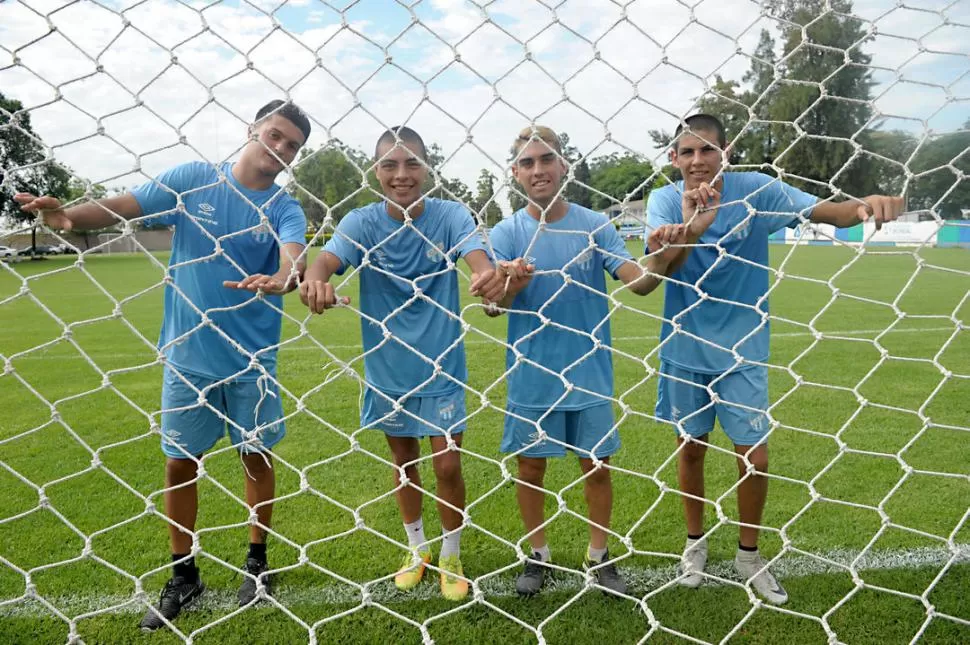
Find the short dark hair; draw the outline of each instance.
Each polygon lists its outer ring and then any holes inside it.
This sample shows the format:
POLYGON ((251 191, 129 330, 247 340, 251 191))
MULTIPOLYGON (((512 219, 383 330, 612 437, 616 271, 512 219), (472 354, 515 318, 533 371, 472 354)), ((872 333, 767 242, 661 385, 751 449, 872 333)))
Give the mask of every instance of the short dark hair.
POLYGON ((701 131, 715 132, 717 136, 717 143, 720 148, 724 149, 727 142, 725 129, 721 121, 716 117, 712 115, 699 113, 685 118, 677 127, 671 145, 675 152, 678 147, 678 143, 680 136, 686 128, 690 133, 695 133, 701 131))
POLYGON ((308 118, 302 109, 292 102, 276 99, 266 104, 257 111, 256 115, 255 122, 259 122, 266 118, 275 114, 283 117, 290 121, 301 131, 304 136, 304 142, 308 139, 311 131, 311 125, 308 118))
POLYGON ((427 149, 421 136, 414 130, 406 126, 393 126, 384 132, 378 140, 375 146, 375 160, 380 157, 380 148, 385 145, 393 145, 399 140, 406 144, 416 144, 420 147, 422 160, 427 161, 427 149))

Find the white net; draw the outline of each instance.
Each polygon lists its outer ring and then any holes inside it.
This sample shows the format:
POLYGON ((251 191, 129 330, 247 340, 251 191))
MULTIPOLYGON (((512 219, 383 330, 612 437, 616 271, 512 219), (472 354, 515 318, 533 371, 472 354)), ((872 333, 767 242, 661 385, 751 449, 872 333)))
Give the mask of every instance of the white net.
MULTIPOLYGON (((352 302, 315 319, 292 293, 281 306, 260 295, 223 309, 192 301, 199 323, 172 343, 208 332, 260 372, 258 407, 278 398, 288 434, 273 450, 276 483, 272 526, 247 503, 237 450, 224 439, 198 461, 199 519, 190 544, 207 590, 198 603, 164 626, 179 641, 433 642, 694 641, 969 641, 970 343, 965 322, 970 306, 968 112, 970 3, 812 0, 689 2, 300 2, 19 2, 0 5, 2 196, 23 188, 56 190, 77 205, 99 196, 97 186, 138 185, 177 163, 200 160, 217 171, 246 146, 245 131, 260 104, 285 95, 306 110, 315 130, 304 153, 283 176, 314 227, 307 241, 329 240, 346 212, 382 197, 371 177, 373 142, 389 126, 405 123, 424 135, 433 168, 426 194, 466 202, 488 247, 492 226, 524 197, 508 173, 507 148, 521 127, 542 122, 565 133, 566 198, 605 211, 635 257, 642 258, 647 195, 677 178, 666 160, 669 133, 686 114, 716 111, 727 124, 732 171, 763 171, 834 202, 878 193, 907 195, 907 216, 877 231, 871 224, 844 229, 807 223, 774 233, 767 267, 772 349, 769 361, 770 493, 761 524, 761 553, 791 598, 782 607, 765 603, 733 566, 739 530, 738 489, 757 476, 747 458, 739 481, 734 448, 718 427, 707 452, 704 503, 709 560, 701 589, 687 589, 678 570, 685 536, 674 429, 656 415, 662 288, 642 299, 609 279, 603 292, 613 343, 604 349, 593 330, 569 330, 539 309, 540 328, 574 332, 588 341, 590 352, 555 376, 564 388, 597 350, 610 352, 615 376, 613 432, 624 444, 609 462, 583 476, 572 457, 550 461, 542 487, 552 564, 541 594, 522 601, 514 585, 530 550, 516 500, 517 456, 499 451, 506 411, 506 318, 489 318, 480 303, 464 295, 456 313, 433 301, 421 279, 397 277, 412 291, 386 319, 371 319, 362 311, 358 286, 365 270, 392 275, 377 244, 332 285, 352 302), (446 428, 443 450, 416 458, 425 527, 434 553, 442 547, 438 508, 461 512, 465 601, 442 600, 434 559, 424 582, 405 593, 391 580, 408 548, 391 482, 398 473, 382 433, 359 422, 365 369, 360 319, 381 329, 381 346, 404 342, 392 333, 402 312, 420 303, 457 322, 469 365, 463 442, 446 428), (603 598, 600 577, 582 568, 590 527, 583 487, 607 468, 614 484, 608 546, 629 589, 603 598), (236 600, 249 528, 256 524, 267 532, 275 592, 241 608, 236 600), (247 322, 256 308, 283 316, 281 340, 256 354, 222 327, 228 316, 247 322), (434 471, 457 453, 467 488, 463 510, 438 494, 434 471), (279 365, 275 374, 259 362, 275 349, 279 365)), ((5 209, 0 246, 65 245, 79 256, 0 265, 0 630, 5 642, 128 642, 170 573, 159 404, 164 358, 157 346, 164 291, 188 300, 166 269, 173 232, 120 223, 119 233, 51 233, 5 209)), ((240 236, 281 238, 263 223, 218 237, 183 209, 192 191, 183 191, 180 226, 203 231, 212 248, 178 261, 182 267, 223 260, 241 269, 227 248, 240 236)), ((214 411, 251 443, 261 442, 272 426, 243 427, 208 396, 233 376, 200 388, 184 407, 214 411)), ((590 231, 567 231, 586 240, 574 262, 545 272, 564 279, 549 303, 566 294, 571 269, 596 252, 590 231)), ((702 299, 716 269, 753 260, 731 254, 726 236, 712 269, 690 286, 702 299)), ((407 220, 417 253, 451 251, 407 220)), ((463 294, 470 271, 449 255, 439 272, 457 272, 463 294)), ((516 354, 514 364, 547 369, 528 354, 516 354)), ((420 358, 437 374, 444 355, 420 358)))

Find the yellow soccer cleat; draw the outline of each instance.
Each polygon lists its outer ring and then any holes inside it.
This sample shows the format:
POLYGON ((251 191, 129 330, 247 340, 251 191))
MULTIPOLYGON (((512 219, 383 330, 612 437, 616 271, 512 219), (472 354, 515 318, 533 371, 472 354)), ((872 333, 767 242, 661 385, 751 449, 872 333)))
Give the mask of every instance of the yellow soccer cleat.
POLYGON ((416 560, 413 552, 409 552, 404 555, 401 566, 394 579, 395 585, 400 591, 408 591, 414 588, 421 581, 427 564, 431 561, 432 555, 430 551, 418 552, 417 555, 420 559, 416 560))
POLYGON ((468 593, 468 582, 463 577, 463 571, 460 559, 456 556, 450 556, 439 559, 439 568, 441 569, 440 580, 442 594, 445 599, 452 601, 460 601, 466 598, 468 593))

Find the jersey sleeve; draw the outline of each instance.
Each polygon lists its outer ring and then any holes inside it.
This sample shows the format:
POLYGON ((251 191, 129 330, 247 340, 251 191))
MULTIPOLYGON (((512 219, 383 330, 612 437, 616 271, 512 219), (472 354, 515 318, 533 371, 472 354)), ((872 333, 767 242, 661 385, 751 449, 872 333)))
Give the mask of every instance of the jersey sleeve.
POLYGON ((594 233, 594 239, 603 262, 603 266, 615 279, 617 270, 628 261, 632 261, 633 259, 619 233, 611 223, 607 223, 594 233))
POLYGON ((449 216, 449 220, 452 235, 450 247, 457 255, 455 259, 462 257, 475 250, 482 250, 489 254, 483 242, 481 233, 477 229, 475 222, 467 208, 457 203, 449 216))
POLYGON ((812 210, 818 201, 818 197, 805 192, 767 175, 759 174, 763 187, 758 194, 755 206, 759 213, 757 217, 761 218, 771 233, 786 227, 792 227, 801 222, 799 216, 809 219, 812 210))
POLYGON ((513 230, 512 219, 500 221, 493 229, 488 237, 497 261, 510 261, 516 259, 517 255, 514 248, 512 232, 513 230))
POLYGON ((355 209, 342 218, 338 224, 331 238, 324 246, 324 251, 328 252, 337 257, 341 263, 340 274, 349 266, 359 266, 362 261, 364 251, 362 244, 362 215, 360 209, 355 209))
POLYGON ((139 204, 144 217, 143 224, 149 227, 159 227, 176 225, 180 213, 175 210, 178 202, 178 195, 199 186, 205 179, 202 170, 205 166, 200 162, 194 162, 179 165, 166 170, 153 179, 131 190, 131 193, 139 204))
POLYGON ((307 225, 304 213, 298 202, 294 199, 288 198, 280 215, 276 232, 279 238, 281 244, 294 243, 305 245, 307 225))

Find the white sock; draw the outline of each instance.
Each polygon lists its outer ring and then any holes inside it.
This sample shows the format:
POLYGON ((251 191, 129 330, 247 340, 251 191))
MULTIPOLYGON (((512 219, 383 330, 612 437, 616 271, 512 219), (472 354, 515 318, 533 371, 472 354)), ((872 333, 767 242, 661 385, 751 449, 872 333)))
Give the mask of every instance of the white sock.
POLYGON ((416 549, 423 546, 425 551, 427 549, 426 540, 423 527, 423 518, 419 517, 416 521, 409 523, 405 523, 404 526, 410 547, 416 549))
POLYGON ((539 548, 533 548, 533 555, 537 557, 540 561, 545 562, 550 562, 551 558, 551 553, 548 544, 546 544, 539 548))
POLYGON ((461 527, 449 533, 446 529, 442 529, 444 534, 439 559, 453 556, 458 557, 460 556, 460 547, 461 527))
POLYGON ((607 548, 605 547, 597 549, 594 548, 590 545, 588 548, 588 556, 591 561, 598 563, 602 562, 607 553, 607 548))
POLYGON ((758 550, 750 551, 742 549, 739 546, 737 553, 737 557, 743 561, 753 562, 760 558, 760 554, 758 550))

